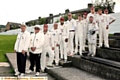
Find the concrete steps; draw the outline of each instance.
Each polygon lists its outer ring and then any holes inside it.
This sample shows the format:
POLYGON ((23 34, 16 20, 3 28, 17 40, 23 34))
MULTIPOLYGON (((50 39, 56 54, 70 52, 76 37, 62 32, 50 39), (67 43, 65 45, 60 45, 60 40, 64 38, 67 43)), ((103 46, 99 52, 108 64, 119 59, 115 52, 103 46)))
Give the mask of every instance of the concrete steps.
POLYGON ((110 47, 119 48, 120 48, 120 44, 119 46, 120 42, 120 38, 119 40, 117 39, 110 39, 109 42, 110 47))
POLYGON ((120 73, 120 63, 115 61, 108 60, 100 58, 96 58, 92 57, 93 58, 89 57, 82 57, 81 59, 79 55, 76 55, 73 57, 68 56, 68 59, 72 61, 72 65, 73 65, 78 68, 90 73, 103 78, 110 80, 120 80, 120 75, 119 77, 120 73))
POLYGON ((111 36, 109 36, 109 39, 113 39, 120 40, 120 33, 115 33, 111 36))
POLYGON ((60 66, 65 67, 71 67, 72 65, 72 61, 70 61, 64 62, 64 60, 60 60, 59 63, 60 66))
POLYGON ((109 39, 111 39, 120 40, 120 36, 115 35, 117 36, 113 35, 115 36, 110 36, 109 39))
MULTIPOLYGON (((120 48, 120 44, 119 46, 120 42, 120 39, 111 38, 113 39, 109 39, 109 46, 112 47, 116 48, 120 48)), ((97 46, 99 46, 99 39, 97 39, 97 46)))
MULTIPOLYGON (((120 62, 120 49, 118 48, 112 48, 114 47, 106 48, 105 47, 99 48, 97 46, 96 51, 96 57, 98 57, 106 59, 120 62)), ((88 54, 88 47, 85 48, 87 52, 86 54, 88 54)))
POLYGON ((102 58, 116 61, 120 62, 120 49, 119 48, 115 48, 109 47, 111 48, 97 48, 96 55, 98 57, 102 58))
POLYGON ((105 80, 105 79, 98 77, 86 72, 74 67, 67 68, 59 67, 61 68, 50 69, 46 68, 48 69, 46 70, 50 75, 54 77, 58 80, 105 80))
MULTIPOLYGON (((41 75, 37 77, 48 77, 48 80, 106 80, 104 79, 89 73, 81 70, 77 68, 73 67, 71 67, 71 61, 69 61, 66 63, 65 63, 62 61, 59 63, 62 64, 60 63, 64 64, 62 68, 62 66, 55 67, 57 66, 52 67, 48 67, 47 66, 46 71, 48 73, 44 74, 41 73, 41 75)), ((7 53, 6 55, 10 63, 14 70, 18 69, 16 67, 16 63, 15 59, 16 61, 15 53, 7 53)), ((34 75, 35 73, 31 74, 26 74, 26 77, 36 77, 34 75)), ((29 65, 29 58, 27 61, 27 66, 26 71, 28 69, 29 65)))

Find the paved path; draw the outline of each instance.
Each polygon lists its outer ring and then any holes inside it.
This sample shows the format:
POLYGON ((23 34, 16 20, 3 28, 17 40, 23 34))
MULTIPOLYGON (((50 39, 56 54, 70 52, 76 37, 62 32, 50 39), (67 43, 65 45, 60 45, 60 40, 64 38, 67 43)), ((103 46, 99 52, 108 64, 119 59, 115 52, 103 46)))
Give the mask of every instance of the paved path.
MULTIPOLYGON (((10 63, 10 64, 14 70, 15 72, 17 69, 17 64, 16 57, 16 53, 6 53, 6 55, 10 63)), ((37 77, 49 77, 48 78, 48 80, 54 80, 54 78, 53 78, 49 75, 46 73, 41 73, 40 76, 37 77)), ((26 74, 25 78, 26 77, 36 77, 35 75, 35 71, 33 74, 26 74)), ((26 72, 29 68, 30 64, 28 59, 27 58, 26 67, 26 72)))

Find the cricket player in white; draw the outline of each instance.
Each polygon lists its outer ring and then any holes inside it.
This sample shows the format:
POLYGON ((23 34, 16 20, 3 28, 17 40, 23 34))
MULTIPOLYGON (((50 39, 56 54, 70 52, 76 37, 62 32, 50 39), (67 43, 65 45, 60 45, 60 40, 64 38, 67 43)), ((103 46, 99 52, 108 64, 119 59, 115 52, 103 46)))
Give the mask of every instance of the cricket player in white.
POLYGON ((95 12, 95 8, 93 6, 90 8, 90 12, 87 16, 87 20, 89 23, 89 18, 90 16, 94 16, 94 22, 96 22, 97 15, 99 15, 95 12))
POLYGON ((48 68, 49 67, 52 67, 54 65, 52 65, 54 58, 54 45, 53 41, 51 37, 51 34, 48 30, 48 25, 46 24, 45 23, 43 27, 44 39, 44 43, 43 50, 41 56, 41 68, 42 72, 44 72, 46 65, 46 56, 47 52, 49 55, 49 59, 47 63, 48 68))
POLYGON ((104 12, 105 16, 106 14, 107 20, 106 33, 106 47, 109 47, 108 37, 109 29, 109 25, 115 21, 116 19, 112 16, 108 14, 108 9, 105 9, 104 12))
POLYGON ((78 17, 78 21, 76 23, 75 38, 75 44, 76 48, 75 49, 75 53, 79 52, 80 56, 82 56, 82 50, 83 46, 82 48, 83 44, 83 28, 84 24, 82 20, 82 15, 79 15, 78 17), (80 47, 78 52, 78 41, 79 43, 79 47, 80 47))
POLYGON ((69 34, 69 30, 68 26, 64 23, 64 18, 62 17, 61 16, 60 21, 59 28, 61 32, 61 36, 60 47, 60 52, 61 56, 60 57, 63 61, 63 57, 64 55, 64 60, 66 63, 67 59, 67 45, 69 34))
POLYGON ((75 33, 76 23, 76 21, 72 18, 72 14, 70 13, 68 13, 68 19, 67 24, 69 28, 69 33, 68 46, 68 54, 70 54, 70 56, 73 56, 74 52, 73 53, 74 49, 74 45, 73 41, 75 33))
POLYGON ((16 77, 17 75, 24 76, 25 74, 26 62, 28 47, 29 49, 30 39, 30 34, 26 29, 26 25, 22 24, 21 27, 21 31, 17 36, 16 42, 15 43, 14 50, 17 56, 17 64, 18 72, 15 73, 16 77))
POLYGON ((89 54, 88 55, 93 57, 94 55, 95 57, 96 51, 96 47, 97 35, 96 31, 98 30, 98 26, 97 23, 94 22, 94 16, 90 16, 89 21, 87 25, 87 30, 88 42, 89 54))
POLYGON ((87 18, 86 20, 87 16, 87 13, 85 11, 83 14, 83 35, 84 33, 83 39, 83 43, 82 48, 83 46, 82 50, 85 51, 85 45, 87 37, 86 33, 87 23, 87 18))
POLYGON ((106 35, 107 33, 106 34, 107 30, 106 32, 107 25, 106 27, 107 21, 107 19, 106 14, 105 16, 102 12, 102 9, 98 9, 98 14, 97 19, 99 30, 99 46, 97 47, 102 47, 103 45, 103 40, 104 42, 104 46, 107 47, 108 47, 108 40, 106 35))
POLYGON ((59 61, 59 47, 61 39, 61 32, 59 28, 58 30, 58 24, 56 23, 54 24, 54 28, 55 29, 51 30, 51 34, 54 46, 51 46, 55 48, 54 52, 55 54, 55 62, 58 67, 59 61))
POLYGON ((29 71, 26 72, 29 73, 30 73, 34 71, 34 67, 36 64, 36 75, 35 73, 36 76, 40 75, 40 69, 41 69, 40 65, 41 65, 40 61, 42 50, 42 49, 44 42, 44 37, 43 33, 40 32, 40 26, 39 25, 35 25, 35 26, 34 28, 35 32, 31 34, 30 44, 29 49, 30 47, 30 64, 29 71))

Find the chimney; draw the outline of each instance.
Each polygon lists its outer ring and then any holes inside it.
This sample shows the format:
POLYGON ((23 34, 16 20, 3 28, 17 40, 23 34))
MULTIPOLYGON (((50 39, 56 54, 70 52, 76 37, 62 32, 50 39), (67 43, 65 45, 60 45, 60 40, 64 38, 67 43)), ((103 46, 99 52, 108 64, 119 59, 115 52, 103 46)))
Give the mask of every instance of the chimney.
POLYGON ((41 18, 42 17, 38 17, 39 21, 41 18))
POLYGON ((49 17, 53 17, 53 14, 49 14, 49 17))
POLYGON ((70 12, 69 9, 66 9, 65 12, 66 14, 70 12))

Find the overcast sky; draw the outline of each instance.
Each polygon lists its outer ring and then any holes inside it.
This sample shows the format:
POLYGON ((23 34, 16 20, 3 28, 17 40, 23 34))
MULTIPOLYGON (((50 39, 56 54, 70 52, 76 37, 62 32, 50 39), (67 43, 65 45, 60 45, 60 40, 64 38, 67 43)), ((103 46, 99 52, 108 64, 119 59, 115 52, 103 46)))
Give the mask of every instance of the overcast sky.
MULTIPOLYGON (((49 13, 53 13, 54 15, 60 13, 64 13, 65 11, 65 9, 69 9, 70 11, 79 10, 77 9, 87 8, 87 4, 91 2, 91 0, 0 0, 0 24, 4 24, 5 25, 8 21, 12 22, 16 22, 20 23, 25 22, 31 20, 37 19, 40 15, 42 17, 49 16, 49 13)), ((113 0, 116 2, 115 11, 116 12, 120 12, 120 0, 113 0)))

